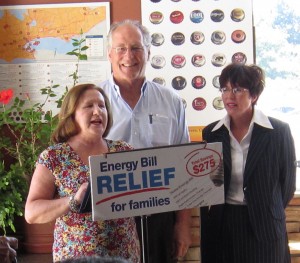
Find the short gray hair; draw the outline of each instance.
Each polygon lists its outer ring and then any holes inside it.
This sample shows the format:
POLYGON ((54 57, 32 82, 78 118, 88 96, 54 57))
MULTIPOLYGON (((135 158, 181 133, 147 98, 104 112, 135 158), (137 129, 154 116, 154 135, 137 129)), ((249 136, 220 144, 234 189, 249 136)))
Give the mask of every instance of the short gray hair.
POLYGON ((115 30, 119 27, 125 25, 130 25, 137 28, 141 33, 143 38, 143 45, 149 48, 151 44, 151 37, 148 29, 139 22, 140 21, 127 19, 126 20, 115 22, 110 26, 110 30, 107 36, 107 47, 110 48, 112 47, 112 35, 115 30))

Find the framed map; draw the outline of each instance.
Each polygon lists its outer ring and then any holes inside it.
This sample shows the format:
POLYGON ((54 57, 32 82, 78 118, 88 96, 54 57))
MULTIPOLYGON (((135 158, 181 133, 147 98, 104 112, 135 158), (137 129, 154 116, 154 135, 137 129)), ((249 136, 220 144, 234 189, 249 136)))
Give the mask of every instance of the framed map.
POLYGON ((110 24, 110 11, 108 2, 101 3, 57 4, 38 5, 6 6, 1 7, 0 12, 0 89, 11 87, 16 90, 19 96, 23 94, 29 95, 32 101, 39 101, 40 89, 50 85, 60 85, 61 89, 58 93, 58 96, 64 92, 66 86, 71 87, 73 83, 73 79, 68 76, 75 71, 77 64, 79 68, 79 83, 91 82, 96 84, 107 78, 110 73, 110 65, 107 59, 106 50, 106 36, 108 32, 110 24), (76 56, 67 55, 67 52, 74 50, 73 41, 83 39, 86 41, 82 44, 89 47, 84 53, 87 55, 87 61, 80 61, 79 65, 76 56))

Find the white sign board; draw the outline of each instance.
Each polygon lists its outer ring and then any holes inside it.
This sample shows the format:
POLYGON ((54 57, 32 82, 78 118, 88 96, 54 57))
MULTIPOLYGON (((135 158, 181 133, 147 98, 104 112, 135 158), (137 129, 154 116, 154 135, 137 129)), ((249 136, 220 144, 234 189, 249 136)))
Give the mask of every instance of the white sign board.
POLYGON ((90 168, 92 199, 92 208, 93 220, 106 219, 110 219, 151 214, 217 204, 224 203, 224 182, 222 150, 222 143, 194 143, 181 145, 151 148, 122 152, 110 153, 105 155, 93 156, 89 157, 90 168))

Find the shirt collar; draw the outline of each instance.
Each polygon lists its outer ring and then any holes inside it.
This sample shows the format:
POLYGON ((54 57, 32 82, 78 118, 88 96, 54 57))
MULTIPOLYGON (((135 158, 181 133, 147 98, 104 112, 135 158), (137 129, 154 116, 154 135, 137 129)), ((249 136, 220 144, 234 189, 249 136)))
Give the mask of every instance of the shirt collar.
POLYGON ((273 127, 269 119, 261 110, 254 108, 254 115, 252 119, 252 123, 253 122, 261 126, 269 129, 273 129, 273 127))
MULTIPOLYGON (((113 75, 112 73, 109 79, 110 84, 111 83, 118 95, 118 97, 121 97, 120 90, 119 86, 115 83, 113 76, 113 75)), ((141 88, 141 90, 144 97, 144 95, 147 85, 147 83, 146 79, 145 79, 141 88)))
MULTIPOLYGON (((252 127, 254 124, 255 123, 261 126, 269 129, 273 129, 273 127, 268 118, 261 110, 254 108, 254 113, 250 124, 249 127, 252 127)), ((230 118, 228 114, 223 118, 221 119, 213 129, 212 131, 215 131, 222 127, 224 125, 229 131, 230 129, 230 118)))

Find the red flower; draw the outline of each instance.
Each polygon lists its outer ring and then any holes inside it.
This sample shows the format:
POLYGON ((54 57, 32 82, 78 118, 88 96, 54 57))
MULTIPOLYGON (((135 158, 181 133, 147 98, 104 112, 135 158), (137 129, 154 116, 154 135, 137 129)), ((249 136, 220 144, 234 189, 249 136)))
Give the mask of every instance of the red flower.
POLYGON ((2 102, 4 104, 8 104, 13 97, 13 89, 6 89, 8 90, 4 90, 0 91, 0 102, 2 102))

